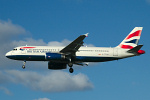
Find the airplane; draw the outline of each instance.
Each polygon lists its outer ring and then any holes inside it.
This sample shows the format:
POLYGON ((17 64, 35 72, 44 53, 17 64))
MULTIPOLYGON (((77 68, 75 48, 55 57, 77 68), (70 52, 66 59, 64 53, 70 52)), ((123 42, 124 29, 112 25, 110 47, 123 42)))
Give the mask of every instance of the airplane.
POLYGON ((91 62, 104 62, 108 61, 117 60, 130 57, 137 56, 138 56, 145 53, 145 51, 143 50, 139 50, 141 49, 143 45, 138 45, 138 44, 141 34, 143 27, 135 27, 128 35, 118 46, 114 47, 83 47, 83 39, 84 41, 85 37, 88 37, 88 33, 83 35, 81 35, 68 45, 65 47, 61 47, 41 46, 21 46, 17 47, 12 50, 8 52, 7 52, 5 56, 10 59, 17 60, 22 60, 23 62, 22 68, 25 69, 26 60, 27 61, 48 61, 48 69, 58 70, 61 69, 66 69, 68 64, 69 68, 70 66, 69 71, 71 73, 75 72, 74 71, 72 67, 75 65, 88 66, 88 63, 91 62))

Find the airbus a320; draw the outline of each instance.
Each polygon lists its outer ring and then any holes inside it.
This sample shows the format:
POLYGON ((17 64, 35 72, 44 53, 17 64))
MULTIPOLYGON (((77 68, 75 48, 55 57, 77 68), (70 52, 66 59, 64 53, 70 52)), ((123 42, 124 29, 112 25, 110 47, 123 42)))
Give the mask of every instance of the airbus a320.
POLYGON ((70 66, 69 71, 71 73, 73 73, 73 65, 76 65, 87 66, 89 62, 103 62, 121 59, 131 57, 140 55, 145 53, 145 51, 144 50, 140 50, 143 45, 138 45, 138 44, 141 34, 143 27, 135 27, 121 43, 117 46, 112 48, 110 47, 83 47, 83 40, 89 35, 87 34, 81 35, 68 45, 65 47, 61 47, 41 46, 20 46, 15 48, 7 53, 6 52, 6 57, 10 59, 17 60, 22 60, 23 62, 22 68, 25 69, 26 60, 27 61, 48 61, 48 69, 58 70, 59 69, 66 69, 68 64, 69 68, 70 66))

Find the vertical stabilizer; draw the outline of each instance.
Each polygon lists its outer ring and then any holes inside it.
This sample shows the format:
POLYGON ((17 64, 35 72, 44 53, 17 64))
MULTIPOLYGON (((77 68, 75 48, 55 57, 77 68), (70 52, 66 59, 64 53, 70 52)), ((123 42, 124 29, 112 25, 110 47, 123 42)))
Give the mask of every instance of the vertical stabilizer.
POLYGON ((137 46, 140 38, 143 27, 135 27, 128 35, 117 47, 118 48, 127 49, 131 49, 137 46))

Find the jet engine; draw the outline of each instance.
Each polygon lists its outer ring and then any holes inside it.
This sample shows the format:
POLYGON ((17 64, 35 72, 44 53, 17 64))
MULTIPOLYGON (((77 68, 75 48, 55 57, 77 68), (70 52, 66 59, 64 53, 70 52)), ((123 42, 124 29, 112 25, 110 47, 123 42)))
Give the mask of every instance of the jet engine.
POLYGON ((58 70, 61 69, 66 69, 67 68, 67 64, 63 63, 60 63, 48 62, 48 69, 58 70))

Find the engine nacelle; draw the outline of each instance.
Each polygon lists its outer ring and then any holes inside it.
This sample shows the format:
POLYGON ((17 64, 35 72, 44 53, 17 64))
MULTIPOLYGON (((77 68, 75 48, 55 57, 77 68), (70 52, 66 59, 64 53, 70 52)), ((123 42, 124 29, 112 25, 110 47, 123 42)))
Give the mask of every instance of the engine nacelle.
POLYGON ((46 60, 56 60, 65 59, 65 56, 61 54, 55 53, 46 53, 45 57, 46 55, 45 59, 46 57, 46 60))
POLYGON ((67 64, 61 63, 48 62, 48 69, 58 70, 61 69, 66 69, 67 68, 67 64))

